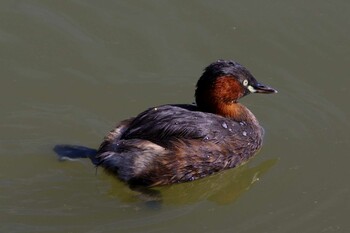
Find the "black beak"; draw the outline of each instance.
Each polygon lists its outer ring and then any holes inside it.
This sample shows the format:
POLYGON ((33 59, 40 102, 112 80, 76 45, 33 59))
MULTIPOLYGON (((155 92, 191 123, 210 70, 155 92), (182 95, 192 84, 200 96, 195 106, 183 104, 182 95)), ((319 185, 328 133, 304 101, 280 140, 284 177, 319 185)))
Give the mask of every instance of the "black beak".
POLYGON ((278 93, 278 91, 268 86, 258 83, 257 83, 254 85, 248 86, 249 91, 255 93, 262 93, 267 94, 278 93))

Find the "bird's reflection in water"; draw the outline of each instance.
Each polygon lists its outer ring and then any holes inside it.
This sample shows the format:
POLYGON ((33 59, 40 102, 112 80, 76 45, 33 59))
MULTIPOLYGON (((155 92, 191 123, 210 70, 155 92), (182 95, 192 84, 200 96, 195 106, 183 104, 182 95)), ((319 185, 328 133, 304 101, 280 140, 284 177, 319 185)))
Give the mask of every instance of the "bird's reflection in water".
POLYGON ((276 163, 278 159, 271 159, 262 162, 257 165, 252 167, 248 163, 237 168, 221 172, 217 174, 191 182, 166 186, 149 189, 141 187, 129 187, 111 177, 112 183, 112 187, 109 192, 110 195, 125 203, 132 203, 139 202, 144 203, 148 206, 159 208, 162 204, 181 205, 195 203, 200 201, 207 200, 219 204, 226 204, 231 203, 238 199, 243 193, 247 191, 253 186, 255 182, 259 180, 263 174, 270 170, 276 163))

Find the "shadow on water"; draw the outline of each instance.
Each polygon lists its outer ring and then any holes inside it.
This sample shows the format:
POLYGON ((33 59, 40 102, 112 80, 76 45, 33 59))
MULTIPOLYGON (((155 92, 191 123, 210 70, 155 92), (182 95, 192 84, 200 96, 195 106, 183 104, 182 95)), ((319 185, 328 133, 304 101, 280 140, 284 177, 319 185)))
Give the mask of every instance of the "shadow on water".
POLYGON ((82 158, 89 158, 94 165, 97 165, 98 163, 97 159, 95 157, 97 150, 88 147, 75 145, 61 144, 57 144, 59 145, 54 146, 53 150, 57 155, 59 160, 61 161, 70 160, 74 160, 82 158))

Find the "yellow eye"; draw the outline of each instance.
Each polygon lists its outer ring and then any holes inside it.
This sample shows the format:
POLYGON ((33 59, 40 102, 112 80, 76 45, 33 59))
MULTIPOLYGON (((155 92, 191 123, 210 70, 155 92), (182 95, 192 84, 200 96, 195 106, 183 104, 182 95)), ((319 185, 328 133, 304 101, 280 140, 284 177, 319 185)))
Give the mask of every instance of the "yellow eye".
POLYGON ((248 84, 248 80, 244 80, 243 83, 244 86, 247 86, 248 84))

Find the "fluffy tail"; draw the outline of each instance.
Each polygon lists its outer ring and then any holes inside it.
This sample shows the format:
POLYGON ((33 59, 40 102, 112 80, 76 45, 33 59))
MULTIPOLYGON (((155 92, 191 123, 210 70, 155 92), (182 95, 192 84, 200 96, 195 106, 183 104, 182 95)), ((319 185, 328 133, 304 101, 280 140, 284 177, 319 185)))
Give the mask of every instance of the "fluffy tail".
POLYGON ((74 145, 67 145, 63 144, 61 145, 57 145, 53 148, 54 152, 58 155, 60 161, 69 160, 75 160, 81 158, 89 158, 94 165, 98 165, 99 163, 95 156, 96 156, 98 150, 82 146, 74 145))

